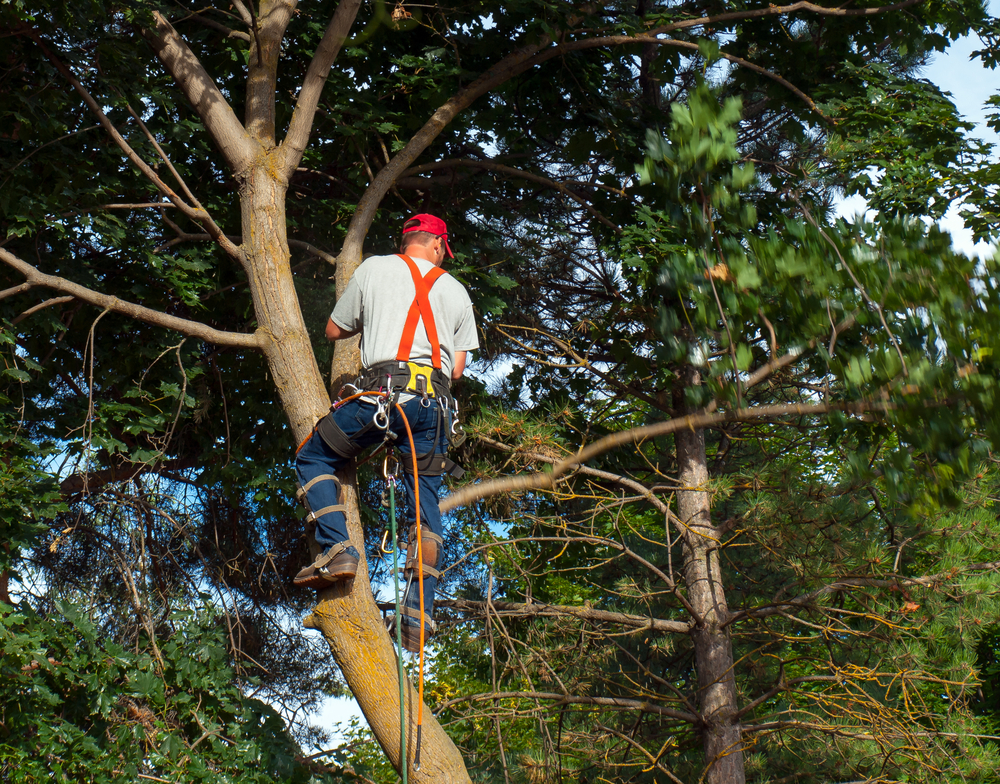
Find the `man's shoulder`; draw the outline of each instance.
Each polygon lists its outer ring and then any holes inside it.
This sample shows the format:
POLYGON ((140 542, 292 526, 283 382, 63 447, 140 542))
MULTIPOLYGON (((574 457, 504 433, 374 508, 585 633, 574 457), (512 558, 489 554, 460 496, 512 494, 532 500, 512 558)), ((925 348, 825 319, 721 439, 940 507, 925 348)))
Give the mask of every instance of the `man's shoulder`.
POLYGON ((376 270, 378 268, 402 264, 402 261, 398 255, 392 254, 388 255, 372 255, 365 258, 359 266, 356 272, 376 270))

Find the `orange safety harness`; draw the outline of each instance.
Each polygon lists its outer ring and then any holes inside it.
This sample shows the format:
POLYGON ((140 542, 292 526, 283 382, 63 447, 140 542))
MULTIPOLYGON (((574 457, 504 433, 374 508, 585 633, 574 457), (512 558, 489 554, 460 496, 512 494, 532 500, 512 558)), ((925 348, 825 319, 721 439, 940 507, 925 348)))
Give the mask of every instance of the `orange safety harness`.
POLYGON ((446 273, 442 268, 435 266, 426 275, 422 276, 415 262, 406 254, 398 254, 408 267, 415 287, 415 297, 408 311, 397 355, 397 361, 404 362, 409 361, 417 325, 422 318, 432 352, 432 365, 436 370, 441 370, 441 361, 440 344, 433 314, 429 300, 429 293, 435 282, 446 273))

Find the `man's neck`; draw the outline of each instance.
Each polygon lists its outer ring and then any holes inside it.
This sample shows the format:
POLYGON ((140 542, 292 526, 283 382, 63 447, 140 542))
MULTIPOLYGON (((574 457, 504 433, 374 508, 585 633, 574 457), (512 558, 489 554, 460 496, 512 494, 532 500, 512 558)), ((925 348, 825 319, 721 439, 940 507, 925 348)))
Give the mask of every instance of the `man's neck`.
POLYGON ((419 258, 429 262, 437 266, 441 265, 432 258, 436 255, 431 250, 423 248, 419 246, 410 246, 404 253, 412 258, 419 258))

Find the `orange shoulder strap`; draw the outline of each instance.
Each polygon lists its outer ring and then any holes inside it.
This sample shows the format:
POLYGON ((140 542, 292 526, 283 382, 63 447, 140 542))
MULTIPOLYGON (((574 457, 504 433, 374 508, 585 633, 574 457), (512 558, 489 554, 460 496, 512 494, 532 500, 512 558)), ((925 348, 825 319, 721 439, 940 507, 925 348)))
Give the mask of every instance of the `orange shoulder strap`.
POLYGON ((409 309, 403 331, 397 356, 397 361, 409 361, 418 322, 422 319, 432 350, 432 364, 435 369, 441 369, 440 345, 433 315, 429 301, 429 293, 431 288, 440 277, 445 274, 444 270, 436 266, 422 277, 415 262, 408 256, 399 253, 400 258, 405 262, 410 272, 415 288, 415 297, 409 309))

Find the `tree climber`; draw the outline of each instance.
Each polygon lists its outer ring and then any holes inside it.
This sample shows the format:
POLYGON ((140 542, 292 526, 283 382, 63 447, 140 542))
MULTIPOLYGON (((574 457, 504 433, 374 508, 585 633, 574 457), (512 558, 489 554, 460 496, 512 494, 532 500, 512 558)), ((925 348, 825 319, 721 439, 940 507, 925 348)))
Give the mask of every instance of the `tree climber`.
POLYGON ((332 475, 368 446, 391 439, 400 451, 410 527, 405 574, 407 584, 402 612, 404 648, 418 651, 420 615, 412 454, 416 451, 419 488, 425 615, 424 639, 433 634, 433 604, 443 532, 437 497, 445 472, 462 472, 445 455, 457 410, 450 391, 450 382, 463 376, 468 352, 479 347, 471 300, 463 285, 441 269, 446 254, 452 258, 445 222, 431 214, 418 214, 404 223, 399 255, 369 257, 357 268, 326 325, 326 338, 332 342, 361 333, 362 373, 353 386, 362 391, 383 391, 385 395, 362 395, 334 405, 297 452, 296 466, 300 497, 308 511, 307 521, 315 520, 315 539, 325 552, 295 576, 294 585, 320 589, 354 577, 359 565, 358 548, 349 540, 339 481, 332 475), (411 449, 401 409, 414 439, 411 449))

